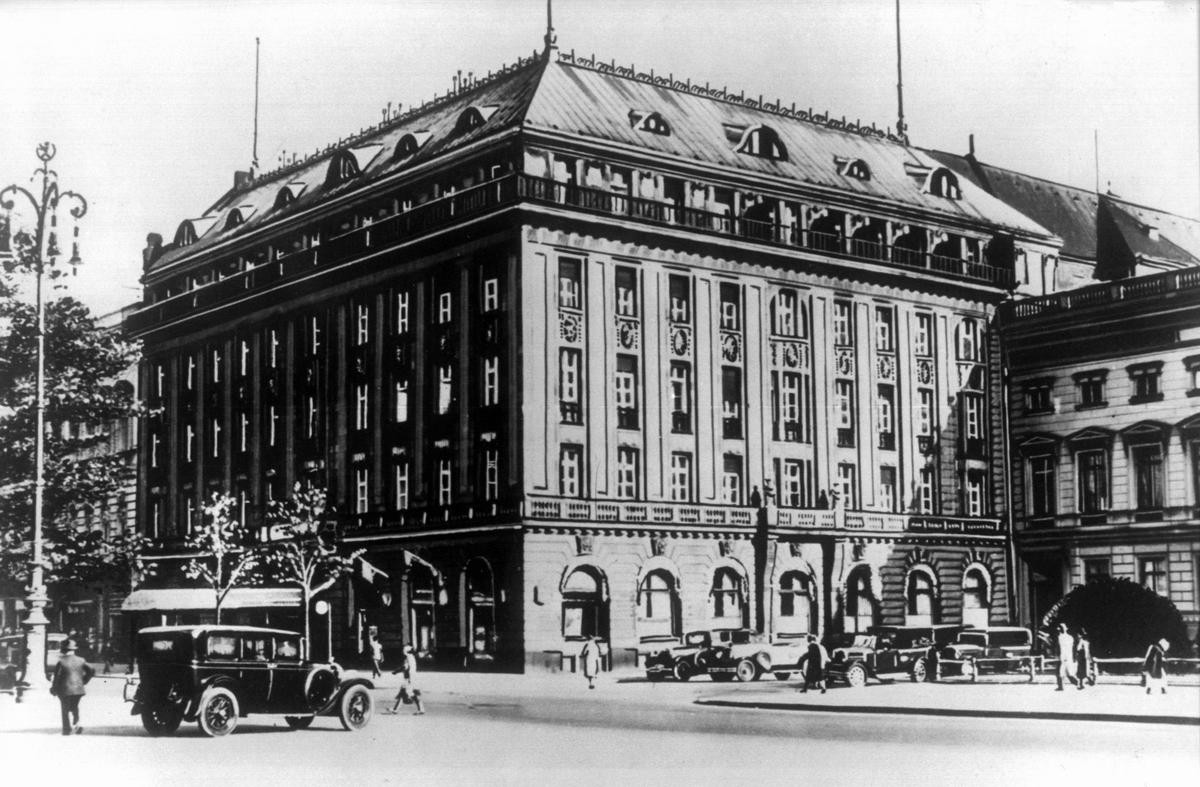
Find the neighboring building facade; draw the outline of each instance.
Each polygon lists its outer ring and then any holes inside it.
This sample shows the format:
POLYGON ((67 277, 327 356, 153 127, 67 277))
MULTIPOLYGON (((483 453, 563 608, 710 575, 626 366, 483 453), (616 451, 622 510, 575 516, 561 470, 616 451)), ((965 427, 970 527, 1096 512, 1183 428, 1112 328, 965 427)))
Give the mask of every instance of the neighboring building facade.
MULTIPOLYGON (((152 235, 146 253, 144 305, 126 324, 146 347, 140 386, 152 411, 142 428, 137 516, 169 564, 210 493, 229 490, 252 525, 298 481, 328 488, 348 546, 366 547, 372 582, 357 576, 329 595, 335 654, 361 651, 363 634, 375 626, 387 646, 411 641, 427 659, 558 669, 594 634, 609 642, 614 663, 631 663, 654 643, 692 629, 745 625, 778 637, 930 622, 1005 623, 1010 620, 1002 387, 993 315, 1014 284, 1012 263, 1019 253, 1053 256, 1062 240, 925 153, 881 132, 550 51, 279 171, 239 181, 204 217, 183 222, 170 245, 152 235)), ((160 618, 197 616, 149 588, 137 608, 160 618)), ((248 605, 240 620, 263 620, 273 611, 248 605)), ((156 579, 164 591, 183 582, 167 569, 156 579)))

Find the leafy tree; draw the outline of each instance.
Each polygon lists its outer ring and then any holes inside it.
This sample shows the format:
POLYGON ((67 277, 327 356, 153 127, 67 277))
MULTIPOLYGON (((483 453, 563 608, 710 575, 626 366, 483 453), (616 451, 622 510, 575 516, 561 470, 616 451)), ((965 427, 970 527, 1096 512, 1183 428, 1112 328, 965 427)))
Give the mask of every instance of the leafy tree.
POLYGON ((52 591, 56 585, 86 579, 122 584, 128 555, 117 553, 135 546, 121 535, 106 543, 101 533, 93 532, 94 516, 132 480, 132 470, 121 457, 107 450, 113 425, 139 413, 132 386, 120 379, 136 358, 136 347, 122 339, 116 332, 99 328, 88 308, 52 285, 64 273, 49 249, 40 258, 28 233, 15 232, 8 239, 10 253, 0 256, 0 278, 0 575, 28 583, 32 545, 34 479, 36 310, 31 296, 33 271, 40 265, 45 275, 45 409, 43 543, 45 578, 52 591))
POLYGON ((216 622, 220 624, 222 608, 230 591, 237 587, 261 584, 264 561, 260 548, 252 542, 243 523, 231 517, 237 501, 229 495, 214 493, 209 504, 202 507, 203 523, 186 537, 186 545, 199 554, 188 560, 183 569, 188 578, 201 580, 213 591, 216 622))
POLYGON ((325 491, 314 487, 304 487, 297 482, 290 500, 273 502, 268 512, 268 520, 274 532, 282 536, 281 540, 271 542, 264 553, 274 579, 299 586, 302 596, 305 641, 311 635, 310 616, 311 602, 317 595, 333 586, 339 578, 352 569, 354 563, 366 550, 360 549, 344 555, 338 548, 333 530, 324 522, 327 506, 325 491))
POLYGON ((1043 618, 1042 627, 1047 632, 1054 632, 1062 622, 1073 632, 1082 627, 1087 631, 1094 655, 1098 657, 1130 657, 1143 655, 1150 643, 1165 637, 1170 641, 1172 655, 1189 655, 1192 649, 1181 614, 1170 600, 1126 578, 1115 578, 1105 576, 1076 587, 1051 608, 1043 618))

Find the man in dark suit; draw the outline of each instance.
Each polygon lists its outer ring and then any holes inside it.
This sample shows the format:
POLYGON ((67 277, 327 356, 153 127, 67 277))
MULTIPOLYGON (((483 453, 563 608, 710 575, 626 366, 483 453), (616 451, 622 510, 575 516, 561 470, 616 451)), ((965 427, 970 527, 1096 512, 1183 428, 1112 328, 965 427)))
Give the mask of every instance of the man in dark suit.
POLYGON ((51 684, 51 693, 58 697, 61 707, 62 735, 81 734, 79 702, 86 693, 85 685, 92 678, 94 671, 87 662, 76 654, 77 644, 74 639, 68 639, 63 646, 63 653, 55 668, 51 684))

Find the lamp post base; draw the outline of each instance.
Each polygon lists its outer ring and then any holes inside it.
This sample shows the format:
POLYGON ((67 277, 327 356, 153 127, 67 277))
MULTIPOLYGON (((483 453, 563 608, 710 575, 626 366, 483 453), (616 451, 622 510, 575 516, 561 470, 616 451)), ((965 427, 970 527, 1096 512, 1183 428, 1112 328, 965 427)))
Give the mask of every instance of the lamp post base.
POLYGON ((48 600, 45 586, 35 586, 31 590, 27 600, 29 611, 23 624, 26 631, 26 659, 24 685, 18 688, 16 697, 18 702, 47 702, 50 698, 50 683, 46 675, 46 635, 49 622, 44 613, 48 600))

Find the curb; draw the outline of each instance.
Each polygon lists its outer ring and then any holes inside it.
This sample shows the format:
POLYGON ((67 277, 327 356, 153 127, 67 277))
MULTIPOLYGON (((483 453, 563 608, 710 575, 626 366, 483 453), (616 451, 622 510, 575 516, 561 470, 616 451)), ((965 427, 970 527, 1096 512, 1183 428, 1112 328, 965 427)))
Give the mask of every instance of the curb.
POLYGON ((973 709, 875 706, 857 705, 849 706, 788 702, 763 702, 701 698, 693 702, 700 705, 766 710, 800 711, 834 713, 850 713, 925 716, 1017 719, 1024 720, 1055 720, 1163 724, 1200 726, 1200 717, 1153 715, 1126 715, 1107 713, 1076 713, 1049 711, 1022 711, 973 709))

